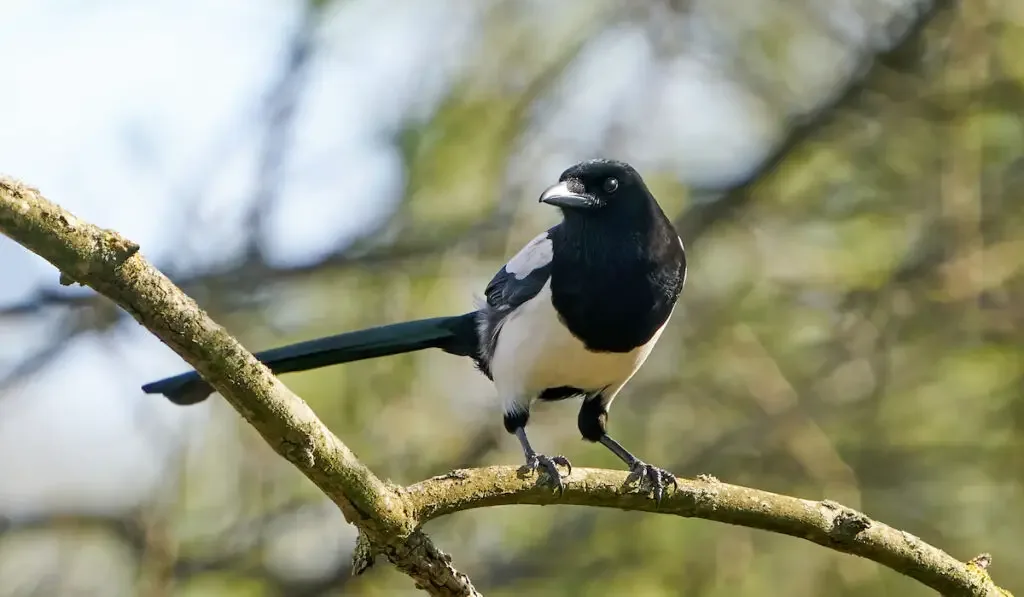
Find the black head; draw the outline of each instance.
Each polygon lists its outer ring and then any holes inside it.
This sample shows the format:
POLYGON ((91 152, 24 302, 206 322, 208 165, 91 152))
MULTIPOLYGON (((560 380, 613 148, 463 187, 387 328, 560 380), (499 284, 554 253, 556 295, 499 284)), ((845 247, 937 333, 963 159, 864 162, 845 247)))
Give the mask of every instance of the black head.
POLYGON ((585 218, 589 220, 598 219, 616 219, 633 214, 649 213, 654 199, 636 170, 628 164, 620 161, 599 159, 581 162, 569 168, 562 173, 557 184, 547 189, 540 197, 541 202, 559 207, 567 219, 585 218))

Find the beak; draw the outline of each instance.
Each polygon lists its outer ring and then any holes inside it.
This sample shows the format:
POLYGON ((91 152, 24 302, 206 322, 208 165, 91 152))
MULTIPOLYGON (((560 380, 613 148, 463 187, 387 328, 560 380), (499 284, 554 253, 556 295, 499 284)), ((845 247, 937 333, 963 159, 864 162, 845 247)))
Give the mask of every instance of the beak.
POLYGON ((550 187, 542 193, 539 200, 540 202, 567 209, 586 209, 598 206, 598 202, 593 198, 589 196, 572 192, 565 181, 550 187))

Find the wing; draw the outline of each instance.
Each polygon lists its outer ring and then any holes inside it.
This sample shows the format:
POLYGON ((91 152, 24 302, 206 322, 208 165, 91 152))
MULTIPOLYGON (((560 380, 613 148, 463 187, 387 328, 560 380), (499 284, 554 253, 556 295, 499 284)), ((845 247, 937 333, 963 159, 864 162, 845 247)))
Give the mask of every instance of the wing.
POLYGON ((552 228, 536 237, 526 245, 496 273, 485 289, 485 304, 481 305, 479 327, 483 357, 482 370, 489 376, 489 362, 502 325, 508 316, 517 308, 538 294, 550 278, 552 254, 552 243, 551 238, 552 228))

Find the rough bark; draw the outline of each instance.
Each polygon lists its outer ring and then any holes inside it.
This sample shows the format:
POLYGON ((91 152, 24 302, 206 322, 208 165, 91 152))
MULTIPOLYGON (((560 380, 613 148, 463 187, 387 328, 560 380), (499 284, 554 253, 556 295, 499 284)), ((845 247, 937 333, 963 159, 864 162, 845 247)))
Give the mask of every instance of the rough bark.
POLYGON ((383 555, 431 595, 479 595, 468 576, 463 575, 419 527, 428 520, 468 509, 507 504, 575 504, 702 518, 790 535, 839 551, 865 557, 915 579, 945 595, 997 597, 1010 594, 996 586, 987 573, 992 558, 986 554, 964 563, 912 535, 870 519, 864 514, 829 501, 817 502, 722 483, 709 477, 681 481, 678 489, 659 504, 636 490, 625 472, 574 468, 562 496, 539 484, 535 475, 523 475, 513 466, 454 471, 407 487, 394 486, 379 479, 315 415, 308 405, 279 381, 240 344, 142 256, 138 245, 113 232, 82 221, 20 182, 0 176, 0 232, 56 266, 63 282, 85 284, 116 303, 192 365, 261 435, 280 454, 300 470, 337 504, 348 521, 359 528, 361 537, 354 572, 367 569, 376 555, 383 555))

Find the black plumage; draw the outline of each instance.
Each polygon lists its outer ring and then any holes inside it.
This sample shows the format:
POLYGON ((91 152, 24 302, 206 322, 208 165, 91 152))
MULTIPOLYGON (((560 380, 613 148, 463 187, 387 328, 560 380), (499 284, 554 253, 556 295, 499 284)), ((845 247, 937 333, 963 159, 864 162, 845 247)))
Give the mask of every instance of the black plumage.
MULTIPOLYGON (((685 281, 686 259, 682 242, 638 173, 626 163, 609 160, 591 160, 572 166, 539 199, 562 209, 563 221, 532 240, 491 278, 477 310, 463 315, 406 322, 347 333, 257 353, 257 357, 277 373, 310 369, 334 364, 431 348, 472 358, 483 373, 494 382, 503 408, 505 428, 518 437, 530 468, 542 468, 559 488, 563 483, 555 465, 571 466, 563 456, 547 457, 532 449, 525 432, 532 402, 583 397, 577 424, 584 439, 603 444, 650 484, 659 500, 665 485, 676 482, 670 473, 640 461, 607 434, 608 409, 617 394, 644 362, 670 318, 685 281)), ((211 393, 210 388, 194 371, 143 386, 146 393, 161 393, 180 405, 201 401, 211 393)))

